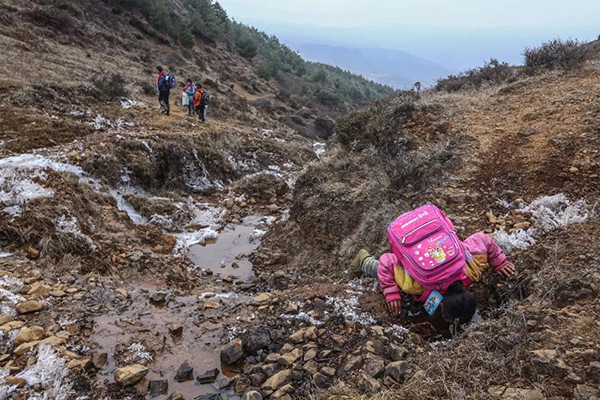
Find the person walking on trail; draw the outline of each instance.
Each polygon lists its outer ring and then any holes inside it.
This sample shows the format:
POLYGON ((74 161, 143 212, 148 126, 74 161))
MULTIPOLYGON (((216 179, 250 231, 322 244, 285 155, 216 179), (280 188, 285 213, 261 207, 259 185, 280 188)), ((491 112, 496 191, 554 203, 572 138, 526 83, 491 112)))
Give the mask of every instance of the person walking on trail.
POLYGON ((200 83, 196 83, 196 93, 194 98, 194 102, 196 110, 196 112, 199 117, 201 121, 205 122, 207 117, 207 107, 208 109, 209 96, 200 83))
POLYGON ((161 66, 157 66, 156 70, 158 74, 156 86, 156 90, 159 95, 158 100, 163 112, 168 116, 170 112, 169 98, 171 86, 170 84, 170 80, 168 76, 161 66))
POLYGON ((193 84, 191 79, 188 79, 183 89, 183 105, 187 107, 189 116, 193 115, 195 111, 194 102, 194 97, 196 90, 195 86, 193 84))
POLYGON ((489 266, 498 275, 509 277, 515 273, 515 266, 507 260, 499 246, 488 235, 479 232, 462 241, 458 239, 451 221, 434 205, 424 205, 397 218, 388 228, 388 238, 393 252, 384 254, 377 260, 364 249, 360 250, 354 259, 349 270, 350 277, 365 275, 377 278, 387 302, 388 312, 399 315, 402 311, 402 295, 412 295, 432 318, 433 323, 448 329, 452 324, 457 328, 471 321, 477 306, 475 296, 466 289, 473 283, 479 281, 484 270, 489 266))

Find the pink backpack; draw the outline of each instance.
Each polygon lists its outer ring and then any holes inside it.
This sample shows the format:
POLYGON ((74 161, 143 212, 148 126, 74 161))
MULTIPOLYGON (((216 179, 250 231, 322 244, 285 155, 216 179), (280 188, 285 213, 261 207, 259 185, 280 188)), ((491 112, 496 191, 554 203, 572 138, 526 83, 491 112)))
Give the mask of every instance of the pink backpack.
POLYGON ((441 289, 445 282, 452 283, 460 278, 466 267, 465 253, 461 242, 456 235, 452 222, 445 216, 443 212, 433 205, 427 204, 400 216, 388 227, 388 236, 392 250, 408 273, 425 287, 431 289, 441 289))

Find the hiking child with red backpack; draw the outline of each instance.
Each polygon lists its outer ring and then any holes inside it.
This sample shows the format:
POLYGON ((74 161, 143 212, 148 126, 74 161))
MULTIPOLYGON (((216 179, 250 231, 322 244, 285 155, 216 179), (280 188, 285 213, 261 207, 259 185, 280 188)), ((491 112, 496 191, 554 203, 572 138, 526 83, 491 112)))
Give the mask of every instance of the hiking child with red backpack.
POLYGON ((174 76, 166 73, 161 66, 157 66, 156 70, 158 74, 155 90, 159 95, 158 100, 163 112, 168 116, 170 112, 170 107, 169 100, 170 90, 175 87, 175 80, 174 76))
POLYGON ((483 272, 488 265, 499 275, 508 277, 514 274, 515 268, 492 238, 481 232, 473 235, 461 242, 457 236, 452 222, 434 205, 424 205, 397 218, 388 228, 388 238, 393 252, 384 254, 377 260, 364 249, 359 252, 352 263, 350 271, 352 275, 363 273, 368 276, 377 277, 387 302, 389 313, 398 314, 402 311, 402 293, 413 296, 419 302, 423 303, 427 313, 435 319, 442 320, 447 324, 461 325, 470 322, 476 310, 476 300, 474 295, 466 289, 474 282, 478 282, 483 272))

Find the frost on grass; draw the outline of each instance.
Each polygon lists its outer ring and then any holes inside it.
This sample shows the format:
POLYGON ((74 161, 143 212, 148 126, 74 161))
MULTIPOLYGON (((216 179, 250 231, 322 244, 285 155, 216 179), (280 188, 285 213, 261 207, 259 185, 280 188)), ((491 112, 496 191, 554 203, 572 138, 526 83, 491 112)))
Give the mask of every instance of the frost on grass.
POLYGON ((151 353, 147 350, 145 346, 140 343, 133 343, 127 349, 130 353, 124 361, 126 363, 139 363, 146 364, 152 361, 153 357, 151 353))
POLYGON ((96 251, 97 249, 90 237, 82 233, 79 228, 77 223, 77 219, 73 216, 69 217, 66 215, 62 215, 61 217, 57 218, 54 222, 57 230, 62 233, 70 234, 85 241, 89 247, 91 251, 96 251))
POLYGON ((28 367, 17 375, 18 378, 24 378, 27 382, 27 386, 41 393, 39 394, 30 395, 27 399, 47 399, 52 398, 55 400, 67 400, 72 393, 71 385, 65 381, 69 371, 65 360, 59 357, 56 351, 50 345, 40 344, 36 363, 28 367))
POLYGON ((515 250, 523 250, 536 243, 537 239, 546 233, 562 226, 585 222, 588 218, 588 213, 585 207, 585 200, 581 200, 571 203, 564 194, 556 194, 558 195, 540 197, 528 204, 521 204, 516 211, 522 213, 528 213, 532 215, 532 226, 525 230, 516 230, 512 233, 508 233, 504 230, 500 230, 494 234, 494 239, 505 252, 509 253, 515 250))
POLYGON ((16 278, 8 276, 4 276, 0 278, 0 296, 3 300, 0 303, 0 312, 8 314, 12 316, 16 316, 15 306, 18 303, 26 300, 18 294, 24 282, 16 278))
POLYGON ((326 151, 326 147, 325 143, 317 142, 316 141, 313 145, 313 149, 315 153, 316 156, 320 159, 325 155, 326 151))

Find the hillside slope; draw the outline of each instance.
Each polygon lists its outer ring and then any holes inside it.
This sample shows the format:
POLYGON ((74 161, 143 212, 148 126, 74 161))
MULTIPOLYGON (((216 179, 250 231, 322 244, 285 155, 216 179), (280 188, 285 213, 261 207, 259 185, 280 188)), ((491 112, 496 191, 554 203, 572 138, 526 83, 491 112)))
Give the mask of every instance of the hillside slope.
MULTIPOLYGON (((232 22, 227 33, 217 8, 207 15, 205 0, 174 1, 142 0, 92 2, 8 0, 0 4, 0 44, 6 73, 0 80, 0 399, 164 399, 357 398, 593 398, 598 396, 598 284, 598 198, 600 66, 597 59, 574 71, 515 77, 514 83, 466 92, 400 93, 358 108, 390 90, 332 68, 299 62, 282 48, 283 59, 268 52, 277 42, 232 22), (476 289, 482 320, 447 341, 423 317, 390 317, 373 279, 348 280, 345 271, 349 260, 361 246, 377 254, 387 250, 384 226, 400 213, 427 200, 440 205, 455 222, 461 237, 480 230, 495 234, 519 269, 519 275, 504 282, 489 276, 476 289), (155 64, 162 64, 178 76, 201 80, 213 96, 206 125, 174 105, 171 117, 159 114, 153 88, 155 64), (314 140, 332 136, 327 146, 314 140)), ((418 312, 416 305, 406 304, 405 311, 418 312)))

